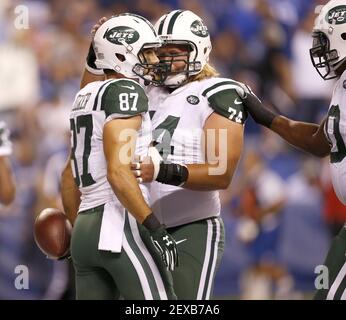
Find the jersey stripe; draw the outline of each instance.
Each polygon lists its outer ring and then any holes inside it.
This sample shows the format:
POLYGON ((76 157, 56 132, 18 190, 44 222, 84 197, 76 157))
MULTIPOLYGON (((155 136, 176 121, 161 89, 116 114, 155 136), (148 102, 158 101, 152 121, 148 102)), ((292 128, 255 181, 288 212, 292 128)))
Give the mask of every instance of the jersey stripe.
POLYGON ((130 247, 131 251, 133 251, 136 257, 144 272, 145 280, 141 278, 143 278, 141 268, 139 268, 140 273, 138 275, 140 279, 145 297, 147 296, 151 296, 151 299, 159 299, 158 291, 152 270, 150 266, 147 262, 142 251, 138 246, 134 238, 131 227, 129 221, 130 217, 128 212, 126 211, 125 218, 125 227, 124 229, 126 238, 130 247))
POLYGON ((153 296, 152 295, 147 277, 143 268, 139 260, 129 244, 127 240, 126 235, 123 239, 123 248, 133 265, 136 271, 140 281, 145 299, 148 300, 153 300, 153 296))
POLYGON ((339 272, 332 285, 328 293, 326 300, 333 300, 336 293, 343 279, 345 278, 346 274, 346 263, 345 263, 339 272))
POLYGON ((129 218, 130 225, 134 238, 135 241, 137 245, 143 254, 148 264, 151 268, 158 290, 159 295, 161 300, 166 300, 168 299, 164 284, 160 273, 155 262, 154 262, 153 258, 146 247, 141 238, 138 228, 136 220, 131 216, 129 218))
POLYGON ((94 101, 93 110, 94 111, 96 111, 97 110, 99 95, 101 91, 111 80, 110 80, 106 82, 100 87, 100 89, 98 91, 94 101))
POLYGON ((205 288, 207 273, 210 260, 211 250, 211 245, 213 234, 213 226, 211 221, 207 219, 207 225, 208 223, 207 230, 207 238, 206 245, 205 256, 202 269, 198 291, 197 296, 197 300, 202 300, 203 298, 203 294, 205 290, 205 288))
POLYGON ((217 93, 227 90, 232 89, 237 90, 235 89, 240 88, 239 86, 235 85, 224 85, 219 87, 218 87, 210 91, 206 94, 207 98, 209 98, 216 94, 217 93))
POLYGON ((202 299, 204 300, 208 299, 208 291, 210 291, 209 285, 210 286, 211 275, 211 271, 213 267, 214 263, 217 253, 216 251, 215 253, 215 244, 217 244, 217 227, 216 223, 214 219, 208 220, 209 221, 207 222, 212 224, 212 233, 211 248, 211 252, 208 264, 208 269, 207 269, 205 285, 204 287, 202 299))
POLYGON ((341 300, 346 300, 346 289, 345 289, 340 299, 341 300))
POLYGON ((173 29, 175 22, 179 15, 184 11, 181 10, 179 10, 175 12, 171 18, 169 22, 167 30, 167 34, 172 34, 173 29))
POLYGON ((212 290, 215 275, 217 262, 218 260, 218 248, 220 240, 220 223, 218 219, 214 219, 213 222, 215 224, 216 228, 213 229, 217 232, 215 232, 215 239, 213 253, 213 257, 212 262, 210 266, 210 269, 207 275, 208 283, 208 285, 206 293, 204 299, 209 300, 210 298, 211 292, 211 288, 212 290))
POLYGON ((232 88, 242 87, 237 82, 229 80, 230 81, 224 81, 217 83, 214 85, 210 87, 203 91, 202 95, 205 96, 211 96, 208 93, 213 90, 221 86, 227 85, 231 85, 233 86, 232 88))

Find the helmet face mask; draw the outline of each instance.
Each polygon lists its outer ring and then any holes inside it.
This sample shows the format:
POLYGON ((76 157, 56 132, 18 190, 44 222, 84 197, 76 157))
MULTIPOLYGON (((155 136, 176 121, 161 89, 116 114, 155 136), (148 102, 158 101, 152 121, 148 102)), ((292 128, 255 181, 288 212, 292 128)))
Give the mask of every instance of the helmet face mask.
POLYGON ((163 80, 164 84, 173 87, 177 87, 185 83, 191 74, 200 71, 200 63, 196 62, 196 53, 192 57, 192 53, 196 51, 193 48, 193 44, 189 41, 167 41, 158 51, 158 56, 160 60, 160 65, 166 66, 165 70, 165 74, 163 76, 163 80))
POLYGON ((310 50, 310 55, 313 66, 315 67, 317 71, 324 80, 328 80, 336 78, 337 76, 334 71, 331 67, 338 59, 338 52, 334 49, 330 50, 330 42, 328 38, 324 33, 320 32, 313 32, 313 46, 310 50))
POLYGON ((178 87, 186 82, 190 76, 195 75, 201 72, 206 64, 209 60, 209 55, 212 48, 209 33, 201 18, 190 11, 175 10, 161 17, 155 25, 154 27, 163 43, 163 47, 168 46, 184 47, 189 49, 187 50, 187 54, 171 54, 160 55, 160 60, 168 65, 167 74, 164 81, 164 85, 168 87, 178 87), (185 68, 179 70, 173 70, 172 65, 173 63, 184 62, 185 68))
POLYGON ((150 83, 156 86, 162 85, 164 78, 167 73, 167 67, 162 63, 152 63, 147 56, 146 52, 150 51, 150 52, 154 51, 157 56, 156 47, 151 47, 146 44, 138 53, 138 60, 139 62, 134 65, 132 69, 133 73, 144 80, 145 80, 146 84, 150 83))
POLYGON ((319 14, 316 18, 312 34, 313 40, 312 48, 310 50, 310 55, 312 63, 321 77, 325 80, 333 79, 340 76, 344 69, 344 64, 346 60, 346 5, 345 0, 330 0, 327 4, 322 7, 319 14))

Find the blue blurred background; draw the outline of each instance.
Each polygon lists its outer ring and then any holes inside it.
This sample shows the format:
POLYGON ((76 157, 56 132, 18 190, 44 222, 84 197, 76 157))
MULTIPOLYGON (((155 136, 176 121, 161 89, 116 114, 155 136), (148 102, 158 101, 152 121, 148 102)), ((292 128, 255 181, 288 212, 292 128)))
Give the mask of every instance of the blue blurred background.
MULTIPOLYGON (((327 111, 334 81, 324 82, 312 67, 308 51, 312 43, 311 32, 315 15, 315 7, 326 2, 310 0, 122 0, 48 0, 17 1, 1 0, 0 6, 0 118, 6 121, 11 130, 14 149, 12 160, 18 188, 15 202, 10 207, 0 208, 0 299, 74 299, 73 272, 70 263, 47 260, 36 247, 32 235, 32 227, 35 215, 45 207, 61 207, 59 188, 60 173, 66 159, 69 140, 68 118, 70 105, 77 91, 89 44, 91 27, 101 17, 123 12, 139 13, 154 22, 164 13, 177 8, 190 9, 202 17, 210 30, 213 44, 211 62, 223 76, 247 83, 267 103, 277 107, 283 115, 304 121, 319 122, 327 111), (28 266, 30 278, 28 289, 19 290, 14 287, 16 265, 28 266), (20 14, 27 9, 29 21, 21 20, 20 14)), ((246 124, 246 137, 244 154, 230 189, 221 193, 223 216, 226 228, 226 244, 224 257, 216 279, 214 294, 215 298, 254 299, 309 299, 314 291, 315 267, 322 264, 331 239, 346 219, 346 209, 338 202, 331 186, 328 164, 328 159, 316 159, 294 149, 267 130, 259 127, 250 118, 246 124)))

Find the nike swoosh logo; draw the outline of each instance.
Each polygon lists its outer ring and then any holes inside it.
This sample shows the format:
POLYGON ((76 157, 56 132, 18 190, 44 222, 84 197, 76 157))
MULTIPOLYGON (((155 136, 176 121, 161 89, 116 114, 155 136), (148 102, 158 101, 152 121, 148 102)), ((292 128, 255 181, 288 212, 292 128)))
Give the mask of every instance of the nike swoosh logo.
POLYGON ((237 98, 234 100, 234 104, 238 105, 243 103, 242 102, 242 101, 237 98))
POLYGON ((133 86, 123 86, 121 87, 127 88, 131 90, 134 90, 136 88, 133 86))
POLYGON ((187 239, 183 239, 179 241, 176 241, 176 244, 179 244, 185 241, 187 241, 187 239))

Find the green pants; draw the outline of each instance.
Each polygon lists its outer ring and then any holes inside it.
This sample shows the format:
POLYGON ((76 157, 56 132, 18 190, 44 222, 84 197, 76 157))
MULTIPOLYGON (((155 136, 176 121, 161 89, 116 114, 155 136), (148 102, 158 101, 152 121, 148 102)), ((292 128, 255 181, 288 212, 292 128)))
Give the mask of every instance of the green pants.
POLYGON ((125 223, 122 249, 120 253, 113 253, 109 251, 102 251, 98 250, 98 245, 104 206, 100 206, 93 209, 87 210, 79 214, 74 225, 71 243, 71 254, 75 270, 76 278, 76 299, 117 299, 121 297, 125 299, 144 299, 149 300, 172 299, 176 299, 172 286, 172 278, 170 273, 166 269, 159 257, 158 252, 153 252, 153 248, 148 248, 144 243, 150 243, 149 235, 146 229, 135 221, 133 217, 127 213, 125 223))
POLYGON ((329 289, 318 289, 314 297, 315 300, 346 300, 346 223, 334 239, 328 252, 324 265, 327 267, 329 275, 329 289))
POLYGON ((220 218, 211 218, 168 229, 168 232, 174 237, 177 242, 179 257, 179 267, 172 272, 174 289, 178 299, 184 300, 188 299, 195 300, 207 300, 211 298, 215 276, 223 254, 224 248, 224 240, 225 236, 223 223, 220 218))

